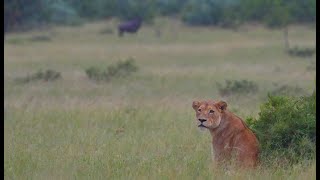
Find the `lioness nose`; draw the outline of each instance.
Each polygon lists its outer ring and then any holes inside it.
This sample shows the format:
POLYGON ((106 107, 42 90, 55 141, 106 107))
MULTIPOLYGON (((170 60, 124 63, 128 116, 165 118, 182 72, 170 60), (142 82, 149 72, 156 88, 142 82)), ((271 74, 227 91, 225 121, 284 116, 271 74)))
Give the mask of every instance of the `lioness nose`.
POLYGON ((202 124, 204 122, 208 120, 204 119, 198 119, 202 124))

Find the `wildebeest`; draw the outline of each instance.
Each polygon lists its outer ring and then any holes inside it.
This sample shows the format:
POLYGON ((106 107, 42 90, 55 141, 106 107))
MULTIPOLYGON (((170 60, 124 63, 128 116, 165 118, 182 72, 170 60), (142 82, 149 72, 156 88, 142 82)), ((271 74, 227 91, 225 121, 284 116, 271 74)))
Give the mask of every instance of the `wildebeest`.
POLYGON ((140 27, 142 22, 142 19, 140 18, 134 18, 134 19, 127 21, 123 23, 118 26, 118 32, 119 34, 117 35, 121 36, 125 33, 124 32, 132 33, 136 33, 140 27))

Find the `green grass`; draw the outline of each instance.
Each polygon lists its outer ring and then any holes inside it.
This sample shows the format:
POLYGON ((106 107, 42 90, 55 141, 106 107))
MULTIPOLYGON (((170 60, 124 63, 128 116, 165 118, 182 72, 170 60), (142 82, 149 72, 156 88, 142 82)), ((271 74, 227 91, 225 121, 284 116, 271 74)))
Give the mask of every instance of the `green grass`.
MULTIPOLYGON (((232 95, 224 98, 231 110, 244 119, 248 116, 257 116, 260 104, 266 100, 267 94, 277 88, 274 83, 302 88, 306 93, 311 93, 314 87, 315 71, 308 68, 315 58, 293 58, 286 54, 283 44, 281 31, 265 29, 259 26, 245 26, 246 30, 236 32, 213 27, 207 28, 187 27, 178 22, 164 20, 164 26, 161 26, 161 37, 156 37, 153 26, 143 26, 137 35, 126 35, 121 39, 115 34, 100 34, 101 30, 108 28, 115 31, 116 20, 105 22, 99 22, 85 25, 81 27, 56 27, 45 31, 36 31, 7 35, 4 44, 4 139, 4 165, 5 179, 230 179, 305 179, 315 179, 315 161, 308 165, 304 162, 287 169, 261 166, 256 172, 239 172, 229 175, 212 168, 210 153, 210 133, 197 130, 191 103, 197 99, 221 99, 216 82, 224 83, 226 79, 240 80, 245 79, 255 82, 259 87, 259 92, 251 94, 232 95), (133 57, 139 70, 126 78, 113 79, 107 82, 93 82, 86 75, 85 70, 91 66, 106 67, 118 61, 133 57), (32 82, 24 84, 14 82, 17 77, 23 77, 40 69, 53 69, 61 73, 64 78, 49 82, 32 82), (50 41, 33 42, 24 40, 41 35, 48 37, 50 41)), ((293 44, 312 46, 315 42, 315 30, 302 26, 291 26, 289 30, 289 38, 293 44)))

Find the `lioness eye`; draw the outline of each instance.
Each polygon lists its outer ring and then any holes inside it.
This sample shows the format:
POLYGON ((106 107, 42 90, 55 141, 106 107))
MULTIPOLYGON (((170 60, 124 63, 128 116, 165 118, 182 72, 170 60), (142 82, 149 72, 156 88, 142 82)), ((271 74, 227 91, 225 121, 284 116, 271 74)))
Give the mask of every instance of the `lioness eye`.
POLYGON ((198 109, 199 112, 201 112, 201 109, 198 109))
POLYGON ((209 113, 214 113, 214 111, 212 110, 210 110, 209 113))

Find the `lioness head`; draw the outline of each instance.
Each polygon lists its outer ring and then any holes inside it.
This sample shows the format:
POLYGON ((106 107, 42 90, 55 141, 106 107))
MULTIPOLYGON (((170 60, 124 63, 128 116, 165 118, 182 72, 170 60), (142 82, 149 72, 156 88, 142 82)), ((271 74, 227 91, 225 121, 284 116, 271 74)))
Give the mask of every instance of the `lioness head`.
POLYGON ((198 124, 198 127, 210 129, 214 129, 218 127, 220 124, 222 115, 226 109, 227 105, 227 103, 223 101, 216 102, 212 101, 194 101, 192 104, 193 109, 196 111, 196 120, 198 124))

